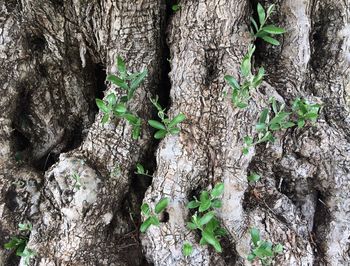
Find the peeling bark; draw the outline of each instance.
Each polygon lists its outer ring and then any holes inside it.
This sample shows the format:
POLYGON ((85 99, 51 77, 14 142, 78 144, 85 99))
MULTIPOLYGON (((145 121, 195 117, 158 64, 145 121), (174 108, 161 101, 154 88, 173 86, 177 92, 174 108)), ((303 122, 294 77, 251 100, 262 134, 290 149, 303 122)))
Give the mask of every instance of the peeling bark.
POLYGON ((277 9, 271 20, 288 30, 281 38, 281 46, 275 47, 256 41, 255 66, 264 66, 267 74, 261 87, 253 93, 247 109, 235 109, 223 93, 229 86, 223 81, 226 74, 238 76, 240 64, 250 42, 249 19, 258 1, 230 1, 224 0, 180 1, 181 9, 171 14, 171 3, 159 0, 130 1, 26 0, 0 0, 0 63, 2 67, 0 98, 0 265, 16 265, 19 261, 14 254, 1 248, 17 231, 17 223, 29 221, 34 225, 28 245, 37 253, 30 265, 143 265, 149 263, 156 265, 250 265, 246 258, 251 248, 250 227, 260 228, 263 238, 284 244, 284 253, 275 258, 274 265, 346 265, 350 259, 349 249, 350 225, 349 176, 350 160, 349 130, 350 90, 350 4, 348 0, 298 0, 260 1, 266 6, 275 2, 277 9), (242 155, 243 137, 255 134, 255 122, 263 108, 267 107, 270 95, 289 106, 297 96, 324 104, 318 123, 301 129, 293 128, 279 132, 275 143, 257 146, 246 156, 242 155), (114 92, 120 96, 119 89, 104 82, 106 74, 117 71, 114 65, 116 55, 121 55, 132 72, 147 68, 149 75, 128 107, 143 119, 142 136, 137 142, 131 138, 131 127, 126 121, 115 119, 103 126, 101 122, 102 115, 95 106, 95 98, 114 92), (224 182, 223 206, 218 212, 219 220, 229 233, 223 241, 224 253, 218 254, 213 249, 198 244, 198 235, 185 227, 191 216, 185 206, 193 195, 204 189, 209 189, 218 182, 224 182), (181 112, 188 117, 181 125, 181 133, 156 142, 146 121, 155 115, 148 97, 159 94, 163 105, 169 101, 169 117, 181 112), (152 206, 165 195, 171 201, 159 228, 152 226, 139 240, 140 206, 142 200, 152 206), (144 161, 152 168, 154 159, 156 164, 152 182, 134 175, 136 162, 144 161), (182 246, 186 240, 194 244, 194 253, 186 259, 182 253, 182 246), (254 170, 263 177, 256 185, 249 185, 246 176, 254 170), (166 73, 168 48, 170 52, 170 84, 166 73), (81 177, 81 188, 71 176, 76 173, 81 177))

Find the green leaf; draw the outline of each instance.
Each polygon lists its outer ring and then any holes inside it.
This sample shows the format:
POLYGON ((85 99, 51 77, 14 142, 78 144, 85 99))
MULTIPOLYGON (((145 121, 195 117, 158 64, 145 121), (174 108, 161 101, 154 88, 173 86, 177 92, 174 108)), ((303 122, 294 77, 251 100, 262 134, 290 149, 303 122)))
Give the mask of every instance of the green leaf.
POLYGON ((218 197, 223 193, 224 189, 224 185, 223 183, 219 183, 217 184, 216 184, 214 188, 213 188, 211 192, 211 196, 215 198, 216 197, 218 197))
POLYGON ((169 204, 169 200, 168 198, 164 198, 162 199, 156 204, 155 208, 155 212, 158 214, 162 212, 168 205, 169 204))
POLYGON ((125 77, 126 75, 126 68, 125 64, 123 60, 119 55, 117 58, 117 67, 119 72, 125 77))
POLYGON ((173 118, 169 124, 168 125, 169 128, 171 128, 180 123, 186 119, 186 116, 182 113, 179 114, 173 118))
POLYGON ((260 180, 260 175, 258 175, 258 174, 254 172, 250 174, 247 178, 249 182, 256 182, 260 180))
POLYGON ((154 134, 154 138, 157 139, 161 139, 165 137, 167 133, 167 131, 163 130, 159 130, 154 134))
POLYGON ((141 211, 144 215, 149 216, 150 214, 150 208, 148 204, 147 203, 143 203, 141 207, 141 211))
POLYGON ((258 241, 260 241, 260 231, 257 229, 256 228, 252 228, 250 232, 250 233, 252 240, 253 243, 255 247, 256 246, 258 245, 258 241))
POLYGON ((295 123, 290 121, 283 123, 282 126, 284 129, 287 129, 295 126, 295 123))
POLYGON ((201 238, 199 243, 201 244, 199 245, 207 245, 208 243, 203 237, 201 238))
POLYGON ((148 73, 147 70, 142 71, 144 72, 139 73, 139 74, 136 79, 132 80, 130 87, 131 92, 132 91, 136 90, 143 80, 144 80, 148 73))
POLYGON ((257 123, 256 126, 256 130, 260 132, 266 130, 266 124, 264 123, 257 123))
POLYGON ((199 223, 200 226, 202 226, 206 224, 214 217, 214 213, 213 212, 209 212, 207 213, 200 218, 198 223, 199 223))
MULTIPOLYGON (((135 125, 133 127, 132 133, 132 137, 135 141, 136 140, 140 137, 141 130, 141 128, 140 124, 135 125)), ((140 122, 141 122, 140 118, 139 121, 140 122)))
POLYGON ((278 244, 273 248, 273 252, 278 253, 282 253, 283 251, 283 245, 279 244, 278 244))
POLYGON ((100 110, 104 113, 109 113, 110 110, 109 109, 104 102, 104 101, 100 99, 96 99, 96 103, 99 109, 100 110))
POLYGON ((158 121, 154 120, 148 120, 149 126, 150 124, 153 128, 162 130, 166 130, 166 128, 163 124, 158 121))
POLYGON ((305 123, 305 120, 303 119, 299 119, 297 123, 298 124, 298 128, 300 128, 304 127, 305 123))
POLYGON ((250 253, 247 258, 248 261, 252 262, 254 260, 256 256, 252 253, 250 253))
POLYGON ((212 200, 211 206, 215 208, 221 208, 222 206, 222 201, 218 199, 217 199, 213 201, 212 200))
POLYGON ((263 36, 262 39, 268 43, 269 43, 276 46, 280 45, 280 42, 277 40, 269 36, 263 36))
POLYGON ((200 205, 198 210, 200 211, 198 212, 203 212, 209 209, 211 205, 211 201, 209 200, 205 201, 201 201, 200 205))
POLYGON ((250 17, 250 19, 254 27, 256 32, 260 31, 259 30, 259 27, 257 25, 256 20, 255 22, 254 18, 250 17))
POLYGON ((273 25, 268 25, 264 27, 261 29, 270 34, 282 34, 286 32, 283 28, 280 28, 273 25))
POLYGON ((305 116, 305 118, 312 120, 316 120, 318 118, 318 114, 316 113, 307 113, 305 116))
POLYGON ((136 116, 130 113, 125 113, 121 115, 123 116, 121 117, 123 117, 129 122, 133 125, 137 125, 139 121, 139 118, 136 116))
POLYGON ((248 136, 244 137, 244 143, 249 146, 253 144, 253 138, 249 137, 251 136, 248 136))
POLYGON ((243 102, 239 102, 235 104, 235 106, 241 109, 243 109, 247 107, 248 105, 248 104, 243 102))
POLYGON ((123 80, 119 78, 114 75, 108 75, 107 77, 107 81, 109 81, 115 85, 123 89, 128 90, 129 90, 129 88, 126 82, 123 80))
POLYGON ((203 191, 200 196, 200 201, 199 212, 203 212, 209 209, 211 205, 211 202, 209 197, 209 193, 207 191, 203 191))
POLYGON ((193 200, 194 201, 190 201, 187 205, 187 208, 190 209, 198 208, 200 206, 200 202, 193 200))
POLYGON ((156 216, 152 216, 150 217, 151 223, 152 225, 159 226, 160 223, 158 218, 156 216))
POLYGON ((208 232, 207 233, 204 229, 204 231, 202 231, 202 236, 206 242, 207 242, 214 247, 217 252, 221 253, 222 251, 221 245, 220 244, 218 240, 216 239, 214 235, 208 232))
POLYGON ((258 247, 253 250, 253 252, 256 256, 260 258, 267 257, 271 257, 273 256, 273 252, 272 252, 271 248, 265 248, 261 246, 258 247))
POLYGON ((241 67, 241 72, 244 77, 246 77, 250 75, 251 71, 251 65, 250 58, 246 56, 245 56, 242 62, 241 67))
POLYGON ((242 153, 245 155, 247 155, 249 153, 249 149, 245 147, 245 148, 242 149, 242 153))
POLYGON ((177 4, 173 4, 175 5, 172 5, 172 9, 175 13, 176 12, 181 9, 181 5, 177 4))
POLYGON ((193 251, 193 247, 192 246, 190 243, 185 243, 183 246, 182 251, 184 256, 186 257, 191 255, 193 251))
POLYGON ((20 231, 31 231, 32 229, 32 224, 30 223, 19 223, 18 226, 20 231))
POLYGON ((265 124, 267 121, 269 111, 266 107, 262 112, 259 119, 259 123, 261 124, 265 124))
POLYGON ((110 107, 111 105, 111 107, 114 106, 116 103, 116 97, 114 93, 110 93, 106 98, 107 101, 110 107))
POLYGON ((103 119, 102 117, 101 123, 104 124, 108 122, 109 118, 109 114, 104 114, 103 119))
POLYGON ((196 230, 198 228, 197 225, 191 222, 187 222, 187 227, 191 230, 196 230))
POLYGON ((260 25, 264 25, 266 16, 265 11, 263 7, 260 3, 258 3, 257 8, 257 10, 259 18, 260 25))
POLYGON ((269 6, 267 10, 267 15, 270 16, 273 11, 274 13, 275 5, 276 4, 273 4, 269 6))
POLYGON ((233 88, 239 90, 240 88, 240 86, 235 78, 229 75, 225 75, 224 78, 229 85, 233 88))
POLYGON ((169 131, 172 135, 176 135, 176 134, 180 133, 180 128, 176 127, 172 127, 174 128, 170 128, 169 131))
POLYGON ((115 105, 114 111, 118 113, 119 114, 123 114, 127 111, 126 107, 123 103, 119 103, 115 105))
POLYGON ((140 229, 141 233, 147 232, 145 231, 151 226, 152 222, 151 217, 149 217, 141 224, 140 229))

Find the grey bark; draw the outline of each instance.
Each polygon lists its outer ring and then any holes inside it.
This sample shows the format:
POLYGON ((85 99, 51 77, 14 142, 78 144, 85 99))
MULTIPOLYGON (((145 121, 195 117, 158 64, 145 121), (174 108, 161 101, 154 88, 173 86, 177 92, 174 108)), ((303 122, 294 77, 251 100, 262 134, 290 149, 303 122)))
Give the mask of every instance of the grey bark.
MULTIPOLYGON (((350 4, 348 0, 279 0, 273 21, 287 30, 277 48, 258 42, 254 65, 263 65, 267 72, 264 83, 253 93, 248 109, 238 110, 223 93, 228 87, 223 78, 226 73, 238 77, 239 65, 250 41, 248 24, 255 2, 218 0, 180 1, 181 9, 167 21, 166 2, 161 0, 127 1, 41 1, 27 0, 17 1, 1 0, 0 5, 0 62, 2 67, 0 109, 0 186, 1 246, 17 233, 17 223, 30 220, 34 226, 28 246, 37 253, 30 265, 143 265, 147 262, 159 265, 250 265, 246 258, 251 247, 249 232, 250 227, 259 228, 264 238, 284 245, 284 252, 274 260, 274 265, 347 265, 349 259, 350 213, 350 147, 349 143, 350 75, 350 4), (115 120, 102 127, 94 102, 101 89, 101 72, 115 72, 114 62, 117 54, 123 56, 133 72, 147 67, 149 75, 129 107, 144 119, 141 139, 136 141, 131 138, 131 128, 124 120, 115 120), (289 105, 296 96, 325 104, 318 123, 301 129, 292 128, 279 133, 274 144, 258 145, 246 156, 242 156, 243 136, 255 134, 254 125, 262 109, 267 107, 270 95, 289 105), (198 245, 198 236, 185 227, 190 215, 185 206, 194 192, 212 187, 216 182, 224 182, 223 206, 218 212, 219 220, 229 233, 223 243, 224 253, 218 254, 210 248, 198 245), (162 75, 167 62, 164 36, 170 50, 170 116, 182 112, 188 117, 181 125, 181 134, 162 139, 156 151, 156 167, 151 184, 144 195, 142 178, 133 183, 136 162, 150 161, 156 145, 146 121, 154 115, 148 96, 167 93, 162 75), (139 239, 138 231, 141 199, 153 206, 164 195, 170 198, 167 216, 159 227, 152 227, 139 239), (194 253, 186 259, 180 250, 185 240, 194 244, 194 253), (257 171, 263 177, 255 186, 248 185, 247 176, 251 171, 257 171), (83 188, 74 190, 73 172, 81 176, 83 188), (58 159, 48 170, 52 158, 58 159)), ((0 266, 18 263, 12 253, 0 247, 0 266)), ((108 83, 104 95, 119 91, 108 83)), ((273 1, 262 1, 266 6, 273 1)))

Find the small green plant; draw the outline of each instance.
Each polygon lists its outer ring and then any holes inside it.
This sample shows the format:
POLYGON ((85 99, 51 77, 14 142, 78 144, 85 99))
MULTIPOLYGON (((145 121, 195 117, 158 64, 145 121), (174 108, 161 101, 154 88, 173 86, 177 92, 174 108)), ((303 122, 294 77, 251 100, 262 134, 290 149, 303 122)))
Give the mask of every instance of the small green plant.
POLYGON ((247 54, 245 55, 241 64, 240 72, 243 79, 242 85, 239 85, 238 81, 232 76, 226 75, 224 78, 229 85, 232 89, 232 97, 231 99, 234 106, 242 109, 248 106, 248 101, 250 98, 250 90, 253 89, 258 88, 262 81, 265 74, 265 71, 263 67, 259 68, 258 72, 255 76, 252 72, 252 57, 255 50, 255 46, 250 44, 247 54))
MULTIPOLYGON (((248 50, 246 54, 243 58, 240 69, 241 82, 239 83, 233 76, 229 75, 225 75, 224 79, 225 79, 232 89, 232 94, 231 99, 233 106, 237 107, 242 109, 248 107, 248 102, 250 98, 250 91, 259 87, 262 82, 265 75, 265 71, 263 67, 260 67, 254 75, 253 67, 254 68, 252 61, 253 55, 256 48, 254 44, 249 44, 248 50)), ((269 43, 275 45, 279 45, 279 42, 271 36, 285 33, 284 29, 277 27, 273 25, 265 25, 268 19, 274 10, 275 5, 270 5, 266 12, 260 2, 257 6, 257 10, 259 18, 259 28, 256 21, 252 18, 251 19, 253 26, 251 30, 252 37, 253 37, 252 41, 256 41, 256 38, 260 38, 269 43)), ((223 93, 226 95, 226 91, 223 93)))
POLYGON ((278 105, 275 99, 271 97, 270 102, 272 106, 273 113, 273 117, 270 117, 270 112, 269 108, 265 108, 260 115, 258 122, 256 125, 256 129, 258 133, 258 138, 254 141, 254 138, 248 136, 244 138, 245 147, 242 149, 243 154, 248 154, 249 148, 257 144, 265 142, 275 142, 275 137, 273 136, 273 132, 283 129, 287 129, 296 125, 294 122, 290 121, 289 117, 291 113, 284 111, 285 106, 284 104, 278 105))
POLYGON ((247 258, 251 262, 255 260, 255 259, 259 259, 262 265, 269 265, 272 263, 272 259, 277 255, 283 252, 283 245, 279 244, 273 245, 270 242, 261 240, 260 237, 260 233, 258 229, 254 228, 252 228, 250 232, 253 246, 253 248, 247 258))
POLYGON ((193 247, 191 243, 186 242, 186 244, 185 242, 182 248, 183 255, 186 257, 191 255, 193 251, 193 247))
POLYGON ((293 112, 297 115, 297 122, 298 128, 303 128, 306 122, 306 121, 310 121, 314 124, 316 122, 318 118, 318 114, 320 110, 321 106, 320 104, 312 104, 307 101, 303 99, 298 98, 294 100, 292 107, 293 112))
POLYGON ((134 172, 139 175, 150 176, 148 177, 153 177, 153 176, 149 174, 148 170, 145 170, 144 166, 142 164, 138 163, 137 162, 136 169, 138 171, 134 172))
POLYGON ((160 139, 164 138, 167 134, 171 134, 174 135, 180 133, 180 128, 176 126, 187 118, 186 117, 185 115, 181 113, 175 116, 173 119, 169 119, 165 111, 158 102, 158 97, 157 95, 155 99, 150 99, 152 103, 156 108, 158 112, 158 116, 161 120, 161 122, 154 120, 150 120, 148 121, 149 125, 158 130, 156 132, 154 135, 155 140, 156 139, 160 139))
POLYGON ((253 27, 251 30, 252 36, 255 38, 253 39, 260 38, 269 43, 273 45, 280 45, 279 41, 274 38, 273 39, 274 35, 278 35, 282 34, 286 32, 283 28, 277 27, 273 25, 265 25, 267 21, 270 16, 274 11, 275 7, 275 5, 273 4, 269 6, 266 12, 265 11, 263 7, 259 2, 257 6, 257 11, 259 19, 259 28, 257 22, 252 17, 250 18, 252 23, 253 27))
POLYGON ((136 73, 130 73, 126 70, 126 66, 124 61, 119 55, 117 58, 117 67, 119 74, 119 76, 118 76, 111 74, 107 76, 107 81, 109 81, 118 87, 126 91, 126 95, 122 96, 120 100, 123 104, 131 100, 136 90, 139 86, 144 80, 147 75, 147 70, 143 70, 142 72, 136 73))
MULTIPOLYGON (((191 230, 198 230, 201 232, 201 236, 200 245, 212 245, 217 252, 222 252, 222 248, 220 244, 220 238, 226 235, 226 230, 220 226, 219 220, 215 217, 215 208, 222 208, 222 202, 219 198, 222 194, 224 190, 224 183, 218 183, 212 190, 211 192, 206 191, 202 191, 198 200, 195 196, 193 201, 188 202, 187 208, 192 209, 197 209, 195 213, 191 218, 191 222, 187 222, 187 227, 191 230)), ((186 249, 188 251, 188 245, 186 249)))
POLYGON ((179 4, 176 4, 172 5, 172 10, 175 12, 179 11, 181 9, 181 5, 179 4))
MULTIPOLYGON (((28 242, 29 241, 28 236, 13 236, 15 237, 11 237, 10 241, 4 244, 4 248, 6 249, 13 250, 15 251, 17 256, 24 258, 24 264, 28 266, 30 259, 36 255, 36 253, 32 250, 26 247, 28 242)), ((30 232, 32 229, 32 225, 29 223, 20 223, 19 226, 19 230, 23 232, 30 232)))
POLYGON ((142 121, 138 116, 128 111, 126 106, 127 102, 131 100, 136 90, 143 81, 147 75, 147 70, 143 70, 142 72, 138 73, 129 73, 126 69, 125 63, 122 58, 118 56, 117 61, 117 68, 120 76, 112 75, 112 74, 107 76, 107 80, 115 85, 125 91, 125 94, 118 99, 114 93, 110 93, 110 94, 106 96, 106 102, 100 99, 96 99, 96 103, 98 107, 104 114, 101 122, 104 124, 112 117, 125 118, 132 126, 132 135, 133 139, 137 139, 140 137, 141 129, 141 125, 142 121))
POLYGON ((261 178, 260 175, 256 174, 258 173, 252 172, 247 178, 248 181, 251 182, 258 182, 260 179, 261 178))
POLYGON ((156 205, 153 213, 147 203, 142 204, 141 209, 142 214, 146 217, 145 221, 141 224, 140 230, 142 233, 146 232, 148 228, 152 225, 159 226, 160 222, 159 223, 158 215, 165 210, 169 203, 169 199, 167 198, 162 198, 156 205))
POLYGON ((81 187, 82 186, 81 179, 80 175, 75 172, 73 172, 73 174, 69 177, 75 181, 74 186, 73 184, 74 188, 75 188, 79 190, 81 187))

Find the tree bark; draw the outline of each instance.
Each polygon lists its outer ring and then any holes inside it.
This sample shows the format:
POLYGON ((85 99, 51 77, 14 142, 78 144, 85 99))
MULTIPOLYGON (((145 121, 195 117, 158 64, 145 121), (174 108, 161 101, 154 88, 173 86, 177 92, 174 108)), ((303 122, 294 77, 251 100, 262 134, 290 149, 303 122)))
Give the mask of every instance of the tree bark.
POLYGON ((274 259, 273 265, 346 265, 350 259, 350 198, 350 114, 350 2, 346 0, 294 0, 260 1, 265 7, 275 2, 277 10, 272 17, 273 23, 287 29, 278 47, 256 41, 255 66, 264 66, 267 73, 260 88, 254 91, 247 109, 237 109, 223 93, 228 87, 224 80, 226 73, 238 78, 240 64, 250 42, 249 21, 258 1, 203 0, 179 2, 181 10, 171 12, 171 3, 161 0, 128 1, 26 0, 0 0, 0 62, 3 70, 0 76, 1 91, 0 106, 0 237, 0 265, 18 265, 19 259, 11 252, 1 247, 18 233, 17 224, 29 220, 33 225, 27 246, 37 252, 29 265, 212 265, 252 265, 246 260, 251 248, 250 228, 257 227, 265 240, 285 245, 283 253, 274 259), (299 129, 295 127, 277 133, 275 143, 256 145, 246 157, 241 153, 244 136, 256 134, 255 125, 261 111, 268 106, 271 95, 288 106, 298 97, 323 104, 318 123, 299 129), (142 136, 138 141, 131 138, 131 127, 126 121, 117 119, 101 125, 102 113, 97 110, 94 100, 114 92, 120 96, 119 89, 105 82, 106 74, 116 72, 115 61, 117 55, 124 57, 130 72, 148 68, 148 75, 128 107, 143 119, 142 136), (199 245, 198 235, 186 227, 191 215, 185 205, 202 190, 212 188, 217 182, 224 182, 223 207, 218 210, 218 218, 229 234, 222 240, 223 252, 218 254, 212 248, 199 245), (146 121, 156 115, 148 97, 160 95, 161 103, 168 106, 170 118, 182 111, 187 118, 180 126, 180 134, 167 136, 158 143, 146 121), (170 203, 159 227, 151 226, 145 234, 138 234, 141 221, 140 206, 144 201, 153 207, 162 197, 169 197, 170 203), (153 179, 134 175, 137 161, 154 170, 153 179), (255 170, 263 178, 254 185, 248 184, 247 175, 255 170), (184 257, 182 247, 185 242, 192 242, 194 250, 192 256, 184 257), (82 181, 82 189, 74 189, 73 173, 78 173, 82 181))

